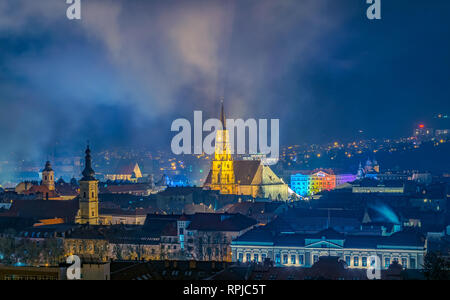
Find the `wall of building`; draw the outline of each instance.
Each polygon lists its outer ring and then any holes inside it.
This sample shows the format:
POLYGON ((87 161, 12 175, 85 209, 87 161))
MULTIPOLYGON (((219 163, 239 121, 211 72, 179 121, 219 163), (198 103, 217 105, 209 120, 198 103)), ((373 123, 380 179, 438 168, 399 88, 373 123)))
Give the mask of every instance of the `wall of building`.
POLYGON ((404 263, 403 267, 414 269, 421 269, 425 254, 425 250, 389 249, 333 249, 294 247, 253 246, 232 245, 233 262, 254 262, 256 257, 259 263, 264 261, 264 258, 268 258, 278 266, 286 266, 309 267, 313 265, 322 256, 336 256, 347 262, 350 268, 368 268, 368 257, 374 255, 379 257, 381 261, 382 269, 387 269, 392 262, 396 259, 400 264, 404 263))
POLYGON ((356 180, 356 175, 349 174, 333 175, 320 171, 310 175, 307 175, 299 173, 291 176, 291 189, 299 195, 302 196, 308 196, 313 195, 325 190, 331 190, 342 184, 356 180))

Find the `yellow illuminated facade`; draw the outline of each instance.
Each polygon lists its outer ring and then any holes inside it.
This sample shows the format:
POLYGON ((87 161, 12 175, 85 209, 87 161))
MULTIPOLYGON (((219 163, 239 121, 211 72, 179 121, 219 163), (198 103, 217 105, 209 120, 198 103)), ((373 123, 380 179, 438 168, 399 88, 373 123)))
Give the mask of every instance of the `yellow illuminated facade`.
POLYGON ((223 126, 223 130, 217 130, 215 148, 215 152, 210 171, 205 181, 204 188, 219 191, 223 194, 244 195, 255 197, 268 198, 274 200, 288 200, 289 195, 288 190, 288 186, 271 170, 269 166, 263 165, 260 160, 233 160, 229 137, 229 132, 226 126, 225 119, 225 115, 222 102, 221 115, 221 119, 223 126))
POLYGON ((211 189, 215 190, 219 190, 223 194, 236 194, 237 189, 235 180, 233 159, 231 154, 231 150, 229 138, 229 133, 226 127, 225 115, 224 112, 223 103, 222 102, 221 115, 221 120, 223 128, 222 130, 217 130, 216 137, 214 158, 212 162, 211 177, 211 189))
POLYGON ((98 198, 98 180, 94 178, 95 173, 91 165, 91 159, 89 145, 86 150, 85 167, 82 173, 83 177, 79 182, 80 186, 79 207, 78 216, 77 214, 76 222, 80 224, 99 225, 98 198))
POLYGON ((49 191, 53 191, 55 190, 54 173, 54 172, 49 161, 47 161, 45 167, 42 171, 42 185, 46 186, 49 190, 49 191))

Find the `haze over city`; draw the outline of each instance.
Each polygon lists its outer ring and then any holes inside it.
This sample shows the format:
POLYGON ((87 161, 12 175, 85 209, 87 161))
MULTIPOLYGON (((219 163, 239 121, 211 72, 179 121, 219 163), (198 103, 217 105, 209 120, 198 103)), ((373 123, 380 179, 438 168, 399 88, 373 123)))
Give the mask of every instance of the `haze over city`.
POLYGON ((170 123, 178 117, 192 119, 194 110, 202 110, 208 117, 219 117, 219 97, 224 97, 229 117, 238 118, 280 118, 281 144, 324 143, 357 139, 363 137, 407 137, 419 122, 431 122, 435 114, 449 112, 450 42, 440 38, 449 34, 450 4, 445 1, 437 1, 429 6, 410 5, 409 1, 383 2, 383 22, 376 23, 366 22, 364 1, 219 1, 190 1, 186 4, 175 1, 87 1, 82 8, 83 22, 68 22, 65 15, 66 4, 62 1, 3 1, 0 5, 0 137, 4 142, 0 151, 0 157, 8 159, 13 151, 21 159, 41 161, 53 151, 77 153, 87 139, 98 149, 139 146, 148 149, 168 149, 170 145, 170 123))

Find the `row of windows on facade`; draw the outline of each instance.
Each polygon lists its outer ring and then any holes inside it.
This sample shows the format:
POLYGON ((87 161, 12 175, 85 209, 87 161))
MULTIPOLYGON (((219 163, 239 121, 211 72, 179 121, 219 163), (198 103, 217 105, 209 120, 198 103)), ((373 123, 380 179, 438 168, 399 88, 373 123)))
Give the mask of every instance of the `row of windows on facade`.
MULTIPOLYGON (((99 245, 100 246, 94 246, 90 245, 86 246, 82 246, 72 245, 74 246, 70 247, 74 252, 79 251, 80 253, 84 251, 107 251, 109 247, 107 245, 103 246, 99 245)), ((143 254, 156 254, 156 250, 153 248, 149 250, 143 249, 139 250, 143 252, 143 254)), ((163 249, 164 249, 164 245, 160 247, 163 249)), ((173 249, 177 249, 175 245, 173 249)), ((126 250, 122 250, 122 252, 126 252, 126 250)), ((168 246, 168 249, 170 249, 170 246, 168 246)))
POLYGON ((309 184, 303 183, 305 184, 296 183, 292 183, 291 186, 295 187, 299 186, 306 187, 314 186, 312 187, 328 186, 333 186, 335 185, 331 183, 327 183, 317 184, 318 183, 309 184))
POLYGON ((62 235, 53 233, 45 232, 46 233, 38 232, 34 232, 28 233, 30 232, 24 232, 23 235, 24 237, 37 238, 43 238, 56 237, 56 236, 60 237, 62 235))
MULTIPOLYGON (((368 265, 368 258, 364 257, 354 256, 352 261, 350 256, 346 256, 345 259, 347 265, 349 266, 360 267, 358 266, 367 267, 368 265)), ((261 260, 259 254, 253 254, 253 261, 250 253, 246 253, 246 260, 244 261, 244 254, 239 252, 238 257, 238 262, 254 262, 256 263, 260 262, 264 262, 267 257, 266 254, 261 254, 261 260)), ((290 255, 290 262, 289 259, 289 255, 285 254, 282 257, 282 264, 300 265, 304 265, 304 255, 290 255)), ((392 262, 399 262, 398 258, 392 258, 386 257, 384 263, 384 267, 387 268, 391 265, 392 262)), ((410 258, 409 266, 413 269, 416 268, 416 262, 415 258, 410 258)), ((275 264, 281 264, 281 255, 276 253, 275 260, 275 264)), ((401 260, 401 265, 407 268, 407 258, 402 257, 401 260)), ((319 255, 313 255, 313 263, 316 263, 319 259, 319 255)))
POLYGON ((318 184, 330 184, 332 180, 330 179, 313 179, 309 180, 293 180, 292 183, 295 184, 309 184, 313 183, 318 184))
POLYGON ((209 237, 203 238, 199 237, 198 239, 198 243, 201 244, 205 243, 206 244, 221 244, 219 243, 227 244, 228 242, 228 241, 227 237, 223 237, 222 243, 220 240, 220 237, 213 238, 209 237))
POLYGON ((82 252, 83 251, 102 251, 100 250, 106 251, 108 250, 108 246, 106 245, 95 245, 95 246, 91 244, 87 245, 75 245, 75 244, 70 247, 69 245, 69 249, 71 248, 74 252, 78 251, 82 252))
POLYGON ((226 249, 221 253, 219 248, 215 248, 214 251, 214 255, 213 253, 213 249, 209 247, 206 250, 206 254, 209 256, 215 255, 216 256, 226 255, 226 249))
POLYGON ((58 280, 57 276, 47 275, 21 275, 7 274, 9 275, 5 275, 4 280, 10 281, 15 280, 22 280, 26 281, 35 280, 45 280, 43 281, 52 280, 58 280))
POLYGON ((178 243, 178 242, 177 238, 166 237, 162 237, 161 240, 162 243, 178 243))

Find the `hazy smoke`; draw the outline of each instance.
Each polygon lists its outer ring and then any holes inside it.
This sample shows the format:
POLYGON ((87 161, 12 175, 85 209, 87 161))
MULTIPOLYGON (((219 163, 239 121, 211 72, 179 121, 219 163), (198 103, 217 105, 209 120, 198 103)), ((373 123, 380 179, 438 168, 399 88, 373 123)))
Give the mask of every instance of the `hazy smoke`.
POLYGON ((393 224, 400 224, 400 220, 399 219, 395 213, 391 208, 384 204, 375 204, 373 205, 369 205, 369 207, 377 212, 382 216, 382 220, 380 221, 387 221, 393 224))
POLYGON ((319 44, 339 24, 338 6, 322 0, 245 1, 195 0, 183 1, 91 0, 82 2, 82 21, 70 21, 65 18, 66 1, 58 0, 35 1, 23 0, 0 1, 0 139, 9 141, 0 153, 18 152, 28 158, 45 156, 58 142, 69 150, 78 151, 87 138, 95 145, 102 146, 138 144, 165 148, 170 145, 170 122, 177 117, 192 117, 192 111, 200 109, 213 116, 218 116, 218 97, 225 96, 229 115, 235 117, 301 118, 285 107, 291 101, 306 103, 310 101, 307 88, 302 85, 303 70, 308 66, 310 60, 323 54, 319 44), (288 80, 285 75, 296 69, 296 77, 288 80))

